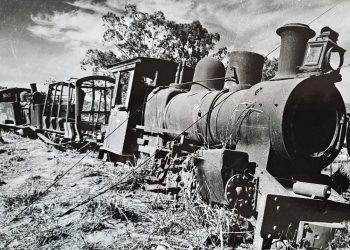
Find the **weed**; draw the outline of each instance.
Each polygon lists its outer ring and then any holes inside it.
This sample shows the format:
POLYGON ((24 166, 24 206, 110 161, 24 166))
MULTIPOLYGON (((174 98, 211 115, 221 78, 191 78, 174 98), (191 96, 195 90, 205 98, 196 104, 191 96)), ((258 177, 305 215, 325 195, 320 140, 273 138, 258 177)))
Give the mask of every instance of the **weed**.
POLYGON ((43 192, 35 190, 33 192, 29 192, 24 194, 13 194, 5 196, 4 201, 4 207, 8 210, 10 210, 16 207, 22 206, 26 206, 33 203, 35 201, 39 199, 43 194, 43 192))
POLYGON ((99 250, 104 249, 101 243, 97 242, 97 243, 86 242, 82 247, 82 250, 99 250))
POLYGON ((39 175, 35 175, 30 178, 33 180, 37 180, 43 178, 39 175))
POLYGON ((112 202, 107 202, 103 200, 101 201, 92 201, 88 203, 87 208, 87 212, 90 213, 94 214, 98 213, 103 215, 105 216, 109 216, 114 219, 116 220, 127 221, 135 222, 140 220, 140 216, 136 213, 121 206, 118 206, 116 203, 112 202))
POLYGON ((63 201, 59 204, 63 207, 67 207, 71 206, 71 202, 67 201, 63 201))
POLYGON ((37 240, 37 245, 39 246, 43 246, 50 243, 54 241, 58 241, 63 239, 69 237, 69 235, 63 227, 57 226, 53 228, 50 228, 42 232, 41 233, 37 240))
POLYGON ((348 229, 350 228, 347 225, 346 228, 347 230, 340 230, 336 231, 334 239, 329 243, 330 247, 330 249, 336 249, 340 250, 342 249, 347 250, 345 249, 350 249, 350 235, 348 229))
POLYGON ((8 160, 11 162, 20 162, 25 160, 26 159, 18 155, 16 155, 12 157, 8 160))
POLYGON ((81 231, 86 233, 88 232, 92 233, 90 232, 100 231, 104 229, 108 229, 109 227, 105 226, 107 225, 103 223, 103 221, 95 217, 96 218, 88 219, 86 220, 81 223, 80 227, 81 231))
POLYGON ((91 177, 102 176, 106 176, 104 173, 98 170, 97 171, 93 171, 84 175, 84 177, 91 177))

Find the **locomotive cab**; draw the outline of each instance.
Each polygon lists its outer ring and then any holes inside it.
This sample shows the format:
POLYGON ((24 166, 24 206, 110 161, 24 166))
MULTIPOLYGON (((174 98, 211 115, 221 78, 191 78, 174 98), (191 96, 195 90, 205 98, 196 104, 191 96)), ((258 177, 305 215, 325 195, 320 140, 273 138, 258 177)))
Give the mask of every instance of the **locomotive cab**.
POLYGON ((131 157, 137 153, 138 149, 137 141, 138 133, 135 129, 137 125, 143 125, 143 106, 145 105, 148 94, 153 90, 157 88, 161 88, 169 85, 177 81, 188 81, 192 80, 193 70, 185 66, 181 68, 177 63, 166 60, 151 58, 139 57, 116 64, 110 67, 110 71, 114 74, 116 81, 114 95, 112 99, 112 107, 105 138, 103 146, 100 150, 100 157, 107 151, 108 155, 118 161, 122 161, 131 157))

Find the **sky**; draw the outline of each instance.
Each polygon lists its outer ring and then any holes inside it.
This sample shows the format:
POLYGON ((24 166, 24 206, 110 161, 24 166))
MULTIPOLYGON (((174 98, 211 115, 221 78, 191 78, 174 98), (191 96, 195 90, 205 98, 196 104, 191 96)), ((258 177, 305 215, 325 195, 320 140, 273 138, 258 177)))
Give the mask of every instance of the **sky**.
MULTIPOLYGON (((190 22, 198 19, 210 32, 217 32, 221 35, 221 39, 217 47, 226 46, 231 50, 249 50, 265 55, 279 45, 280 39, 275 32, 277 28, 287 23, 296 22, 307 24, 318 33, 323 26, 329 26, 340 34, 338 44, 350 52, 350 17, 349 13, 350 5, 350 0, 203 0, 0 0, 0 85, 25 86, 29 83, 34 82, 41 84, 50 80, 61 80, 88 75, 92 72, 82 70, 79 64, 88 48, 101 48, 104 29, 101 16, 110 11, 119 13, 123 10, 126 3, 136 4, 139 10, 150 13, 160 10, 164 12, 166 18, 179 22, 190 22)), ((350 80, 350 66, 344 72, 344 77, 350 80)), ((346 54, 345 64, 350 64, 350 56, 346 54)), ((278 57, 279 53, 278 49, 269 56, 278 57)), ((340 87, 345 92, 350 92, 350 87, 340 87)))

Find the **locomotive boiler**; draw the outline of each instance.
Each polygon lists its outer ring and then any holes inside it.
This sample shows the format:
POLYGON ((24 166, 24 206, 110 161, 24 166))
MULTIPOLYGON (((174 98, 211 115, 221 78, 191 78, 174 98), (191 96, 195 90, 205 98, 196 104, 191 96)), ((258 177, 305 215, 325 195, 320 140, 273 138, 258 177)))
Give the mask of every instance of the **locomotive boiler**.
MULTIPOLYGON (((257 217, 255 249, 264 249, 270 247, 274 240, 292 240, 305 243, 313 240, 314 248, 321 248, 326 244, 324 240, 314 241, 318 231, 334 229, 334 223, 350 220, 350 207, 334 189, 330 178, 320 172, 337 157, 345 137, 347 121, 344 102, 334 83, 341 81, 340 71, 345 50, 337 45, 338 33, 325 26, 315 40, 309 40, 316 35, 314 31, 304 24, 286 24, 276 31, 281 37, 281 45, 278 72, 272 80, 261 82, 261 76, 264 59, 260 54, 244 51, 237 51, 230 54, 227 68, 218 60, 211 58, 202 59, 197 65, 193 75, 190 69, 181 64, 177 69, 175 65, 163 65, 161 60, 140 58, 115 65, 111 69, 116 75, 117 92, 109 121, 108 135, 101 150, 120 160, 142 153, 154 158, 165 168, 174 160, 191 155, 197 170, 200 192, 208 202, 228 206, 246 217, 257 217), (307 224, 315 229, 312 234, 304 230, 307 224)), ((182 178, 178 178, 179 186, 182 178)))

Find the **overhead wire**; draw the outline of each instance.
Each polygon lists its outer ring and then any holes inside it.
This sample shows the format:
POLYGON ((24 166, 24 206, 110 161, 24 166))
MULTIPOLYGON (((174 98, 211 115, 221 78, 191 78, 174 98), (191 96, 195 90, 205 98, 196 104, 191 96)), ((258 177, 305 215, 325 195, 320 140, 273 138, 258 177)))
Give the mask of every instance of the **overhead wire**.
MULTIPOLYGON (((75 167, 79 165, 82 161, 84 159, 94 151, 89 151, 81 157, 78 161, 69 168, 62 174, 57 175, 53 182, 46 188, 42 191, 39 193, 44 194, 45 194, 55 185, 66 175, 75 167)), ((137 108, 130 116, 121 123, 107 135, 104 139, 104 140, 108 138, 110 136, 117 130, 127 121, 133 117, 139 110, 141 108, 154 97, 156 96, 154 94, 152 97, 147 100, 146 99, 146 103, 144 103, 137 108)), ((33 203, 30 203, 18 213, 8 222, 0 227, 0 228, 4 228, 6 227, 14 221, 18 219, 18 217, 26 211, 33 203)), ((202 82, 206 81, 224 79, 229 79, 232 77, 225 77, 221 78, 215 78, 209 79, 199 80, 195 82, 187 82, 182 84, 192 84, 190 83, 197 84, 198 82, 202 82)), ((42 197, 39 197, 39 198, 32 202, 36 201, 42 197)))
MULTIPOLYGON (((160 151, 157 151, 151 155, 144 161, 127 174, 122 177, 117 183, 113 184, 112 185, 93 196, 86 199, 67 211, 62 214, 58 215, 58 217, 61 217, 65 215, 69 214, 79 207, 93 200, 103 194, 114 188, 116 188, 120 185, 125 184, 123 183, 128 182, 124 180, 129 176, 136 170, 140 169, 143 166, 148 162, 153 159, 153 157, 160 151)), ((189 129, 197 123, 202 119, 208 115, 211 111, 210 110, 207 112, 195 121, 192 123, 180 133, 171 140, 170 143, 175 141, 189 129)), ((215 105, 213 108, 214 109, 226 100, 229 96, 228 96, 215 105)))
MULTIPOLYGON (((321 17, 333 9, 338 5, 340 4, 338 3, 335 4, 323 12, 308 23, 306 24, 309 25, 311 24, 321 17)), ((277 46, 265 55, 265 57, 269 56, 271 54, 279 48, 282 46, 280 44, 277 46)))
MULTIPOLYGON (((56 184, 75 167, 79 165, 80 162, 93 152, 94 151, 89 151, 81 157, 78 161, 69 168, 62 174, 57 175, 53 182, 43 191, 39 193, 45 194, 47 192, 56 184)), ((127 121, 131 118, 137 113, 139 109, 143 107, 143 105, 140 105, 130 116, 121 123, 111 132, 103 139, 106 139, 111 135, 118 129, 127 121)), ((28 204, 25 208, 20 211, 15 217, 10 220, 7 224, 9 224, 16 220, 21 214, 29 208, 32 204, 28 204)), ((154 96, 152 96, 147 102, 151 100, 154 96)))
MULTIPOLYGON (((58 175, 55 179, 55 181, 46 188, 42 193, 44 194, 49 191, 52 187, 75 167, 85 158, 93 151, 89 151, 82 157, 73 165, 61 175, 58 175)), ((115 128, 112 132, 108 134, 105 138, 106 139, 110 136, 128 120, 136 114, 140 108, 141 108, 146 104, 144 103, 139 107, 126 119, 115 128)), ((337 3, 323 12, 318 16, 308 23, 308 25, 309 25, 330 11, 336 7, 339 3, 337 3)), ((112 186, 102 191, 96 195, 83 202, 82 202, 81 206, 82 205, 95 198, 110 190, 111 189, 117 185, 112 185, 112 186)), ((8 225, 1 227, 3 228, 7 226, 15 220, 25 211, 33 204, 28 204, 25 208, 20 211, 16 216, 7 223, 6 224, 8 225)), ((184 132, 194 125, 195 124, 205 116, 206 116, 208 112, 203 116, 201 117, 187 128, 184 132)), ((214 80, 221 79, 230 79, 233 77, 227 77, 223 78, 217 78, 201 80, 204 81, 214 80)), ((281 46, 279 44, 277 47, 272 50, 268 53, 267 53, 266 57, 268 56, 275 51, 281 46)), ((183 85, 190 84, 195 84, 202 85, 197 83, 202 81, 195 81, 197 82, 192 82, 182 83, 183 85)), ((157 152, 154 155, 149 157, 145 162, 140 164, 137 168, 141 168, 139 167, 145 164, 144 163, 148 162, 157 152)), ((146 101, 147 102, 151 100, 155 95, 154 94, 151 98, 146 101)), ((342 67, 346 67, 350 66, 350 63, 349 65, 344 66, 342 67)), ((218 105, 223 101, 226 99, 223 99, 218 105)), ((172 141, 178 138, 175 137, 172 141)), ((73 208, 74 210, 77 206, 73 208)), ((124 177, 126 178, 128 175, 124 177)))

